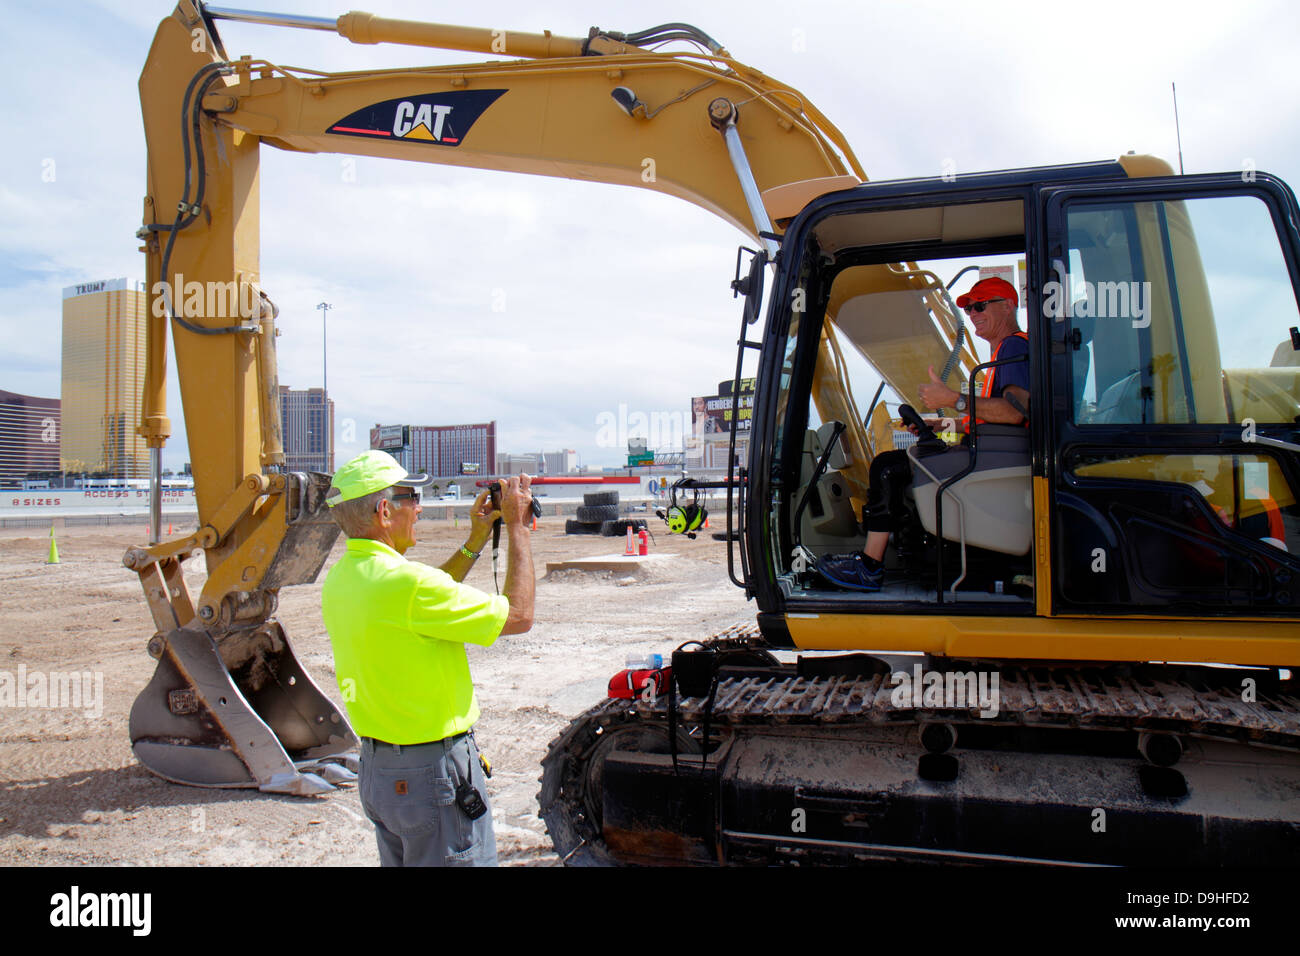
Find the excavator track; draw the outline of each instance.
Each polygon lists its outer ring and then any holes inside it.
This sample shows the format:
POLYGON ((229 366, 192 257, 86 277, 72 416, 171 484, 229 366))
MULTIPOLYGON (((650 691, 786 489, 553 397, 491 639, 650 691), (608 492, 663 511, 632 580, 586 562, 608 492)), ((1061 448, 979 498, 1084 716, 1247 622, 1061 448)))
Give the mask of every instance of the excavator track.
POLYGON ((569 865, 951 862, 1074 865, 1293 865, 1300 852, 1300 687, 1274 670, 1177 665, 1028 664, 911 658, 901 666, 863 655, 754 666, 763 645, 756 628, 738 625, 705 642, 719 653, 721 668, 705 741, 705 698, 679 698, 671 723, 667 698, 606 701, 577 718, 552 742, 543 764, 540 811, 560 857, 569 865), (953 707, 904 685, 929 675, 985 675, 985 692, 996 686, 995 709, 988 694, 953 707), (670 722, 678 742, 675 766, 669 743, 670 722))

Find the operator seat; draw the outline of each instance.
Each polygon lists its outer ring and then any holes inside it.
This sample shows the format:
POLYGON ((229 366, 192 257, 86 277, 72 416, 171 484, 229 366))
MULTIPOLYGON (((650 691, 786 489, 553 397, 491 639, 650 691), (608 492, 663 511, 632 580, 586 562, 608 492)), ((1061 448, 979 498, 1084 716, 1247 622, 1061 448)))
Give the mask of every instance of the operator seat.
MULTIPOLYGON (((975 431, 976 469, 944 491, 943 538, 971 546, 1016 556, 1028 555, 1032 541, 1032 492, 1028 428, 1014 425, 980 424, 975 431)), ((931 452, 919 444, 908 449, 913 471, 913 491, 917 513, 926 532, 937 535, 936 493, 942 484, 970 465, 970 448, 965 444, 931 452)))

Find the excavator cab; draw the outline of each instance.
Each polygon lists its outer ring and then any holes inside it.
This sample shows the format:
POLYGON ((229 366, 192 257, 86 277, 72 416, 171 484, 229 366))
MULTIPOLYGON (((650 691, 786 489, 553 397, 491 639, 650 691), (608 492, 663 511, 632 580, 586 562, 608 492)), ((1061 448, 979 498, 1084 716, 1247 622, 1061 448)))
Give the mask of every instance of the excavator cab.
MULTIPOLYGON (((830 212, 808 234, 797 288, 806 288, 807 311, 791 313, 778 343, 773 335, 778 310, 774 307, 768 345, 780 351, 779 420, 773 419, 772 476, 781 476, 774 526, 784 530, 773 582, 785 606, 877 610, 953 605, 1011 614, 1032 613, 1034 580, 1031 428, 981 423, 967 442, 918 441, 899 418, 899 408, 917 404, 917 387, 935 373, 953 390, 976 396, 991 368, 954 300, 967 273, 1023 275, 1028 253, 1028 197, 1002 189, 949 190, 926 203, 907 193, 830 212), (863 511, 870 492, 872 461, 881 454, 900 450, 905 452, 912 476, 904 497, 905 518, 895 529, 885 558, 886 581, 879 591, 848 591, 816 572, 817 557, 860 550, 864 542, 863 511)), ((1023 291, 1018 326, 1027 328, 1023 291)), ((782 252, 792 254, 793 225, 782 252)), ((962 415, 948 408, 941 413, 959 419, 962 415)), ((764 369, 778 372, 775 359, 764 369)))
MULTIPOLYGON (((844 591, 813 569, 819 556, 859 549, 874 460, 885 452, 903 453, 910 478, 899 502, 888 502, 892 512, 901 507, 905 515, 893 532, 886 558, 890 574, 884 588, 860 595, 874 602, 896 600, 941 601, 936 593, 938 540, 945 540, 944 556, 963 572, 947 583, 948 600, 1025 601, 1032 588, 1032 522, 1029 429, 1023 425, 979 424, 975 431, 979 451, 950 431, 949 444, 932 436, 921 441, 905 427, 918 386, 935 368, 943 382, 967 394, 979 394, 990 368, 976 364, 969 328, 964 328, 950 287, 969 270, 1015 269, 1015 259, 986 255, 977 259, 911 261, 899 266, 865 265, 850 267, 834 279, 828 318, 819 343, 813 390, 806 407, 808 421, 792 535, 795 541, 790 586, 809 592, 844 591), (857 394, 872 396, 865 409, 858 407, 857 394), (956 271, 946 282, 939 270, 956 271), (921 377, 908 385, 902 384, 910 374, 921 377)), ((954 428, 962 414, 946 409, 954 428)), ((1027 359, 1021 355, 1016 361, 1027 372, 1027 359)))
MULTIPOLYGON (((1296 616, 1300 552, 1296 431, 1300 392, 1295 199, 1286 186, 1266 175, 1171 177, 1143 157, 1124 161, 937 180, 868 184, 812 202, 785 234, 763 346, 745 519, 752 530, 749 585, 759 598, 764 636, 778 645, 823 649, 862 648, 863 614, 883 615, 908 650, 1002 658, 1115 659, 1114 648, 1050 626, 1057 615, 1215 617, 1223 623, 1167 655, 1174 659, 1263 663, 1267 639, 1241 639, 1227 620, 1245 616, 1281 623, 1296 616), (919 405, 916 388, 936 369, 949 387, 977 397, 994 364, 953 303, 972 272, 1020 276, 1019 326, 1029 337, 1026 425, 978 424, 961 444, 918 442, 899 419, 899 406, 919 405), (912 470, 904 520, 889 540, 884 587, 877 591, 846 590, 815 571, 818 556, 861 550, 872 459, 905 447, 912 470), (998 637, 986 641, 952 622, 961 615, 1006 618, 998 637)), ((1161 656, 1148 643, 1133 659, 1161 656)))

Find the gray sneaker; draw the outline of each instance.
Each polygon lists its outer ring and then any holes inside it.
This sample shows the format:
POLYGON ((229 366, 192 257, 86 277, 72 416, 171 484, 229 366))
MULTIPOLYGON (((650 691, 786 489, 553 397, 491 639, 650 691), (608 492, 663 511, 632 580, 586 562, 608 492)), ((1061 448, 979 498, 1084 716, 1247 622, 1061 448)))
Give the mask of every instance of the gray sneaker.
POLYGON ((826 555, 817 559, 816 568, 821 575, 833 583, 847 589, 865 591, 880 591, 883 585, 884 576, 883 567, 872 570, 868 569, 860 552, 855 552, 850 554, 826 555))

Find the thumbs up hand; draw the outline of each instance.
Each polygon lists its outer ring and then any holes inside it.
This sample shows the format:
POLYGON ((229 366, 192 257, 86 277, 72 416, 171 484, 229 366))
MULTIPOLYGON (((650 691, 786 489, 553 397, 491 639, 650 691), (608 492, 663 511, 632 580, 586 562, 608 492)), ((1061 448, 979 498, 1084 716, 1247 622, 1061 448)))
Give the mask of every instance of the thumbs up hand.
POLYGON ((960 394, 944 385, 931 365, 929 371, 930 382, 919 386, 918 392, 921 402, 929 409, 937 409, 953 406, 960 394))

